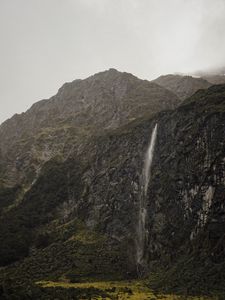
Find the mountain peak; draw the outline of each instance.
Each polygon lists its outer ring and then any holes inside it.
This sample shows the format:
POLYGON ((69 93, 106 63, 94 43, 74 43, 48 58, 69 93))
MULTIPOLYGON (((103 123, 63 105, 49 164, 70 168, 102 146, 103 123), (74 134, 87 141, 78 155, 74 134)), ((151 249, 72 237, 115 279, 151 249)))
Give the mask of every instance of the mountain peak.
POLYGON ((98 78, 99 79, 112 80, 116 78, 128 77, 137 78, 137 77, 132 74, 127 72, 123 72, 118 70, 114 68, 108 68, 110 69, 106 70, 96 73, 93 75, 87 78, 88 79, 94 79, 98 78))

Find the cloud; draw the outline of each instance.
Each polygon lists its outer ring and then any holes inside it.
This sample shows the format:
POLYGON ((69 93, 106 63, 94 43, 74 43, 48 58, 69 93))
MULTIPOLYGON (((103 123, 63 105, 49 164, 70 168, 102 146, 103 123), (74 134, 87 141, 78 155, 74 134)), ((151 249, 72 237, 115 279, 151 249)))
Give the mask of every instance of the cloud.
POLYGON ((188 72, 225 65, 225 0, 105 0, 22 0, 18 1, 8 0, 0 0, 0 33, 1 37, 0 60, 0 88, 1 92, 0 113, 0 122, 16 112, 20 112, 26 109, 34 102, 40 99, 50 97, 64 82, 79 78, 84 78, 99 71, 113 67, 123 71, 128 71, 142 78, 151 79, 162 74, 177 72, 188 72))

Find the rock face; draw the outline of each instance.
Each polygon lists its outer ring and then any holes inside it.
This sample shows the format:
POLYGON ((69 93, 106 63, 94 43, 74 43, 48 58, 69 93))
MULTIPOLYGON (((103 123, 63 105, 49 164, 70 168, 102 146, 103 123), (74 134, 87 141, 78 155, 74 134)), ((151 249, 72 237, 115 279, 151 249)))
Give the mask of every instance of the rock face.
POLYGON ((201 238, 201 242, 208 244, 204 251, 215 260, 223 258, 224 248, 224 238, 222 233, 225 223, 224 198, 225 162, 225 146, 223 138, 225 127, 225 86, 216 86, 204 91, 200 91, 174 111, 160 114, 155 118, 141 123, 137 126, 127 131, 108 137, 96 145, 97 149, 96 158, 98 157, 97 174, 95 168, 88 182, 94 182, 89 191, 88 202, 89 218, 88 222, 92 225, 101 217, 101 225, 103 230, 111 234, 119 240, 126 236, 135 247, 135 239, 132 234, 137 231, 138 204, 141 191, 140 179, 142 175, 145 156, 153 128, 158 123, 158 131, 152 167, 152 174, 147 196, 148 217, 146 226, 149 234, 146 240, 146 261, 151 265, 158 264, 159 260, 169 264, 183 249, 192 248, 192 244, 201 238), (215 253, 218 246, 220 253, 215 253), (101 204, 103 198, 105 205, 101 204), (98 158, 102 153, 102 159, 98 158))
POLYGON ((212 83, 207 81, 206 79, 193 77, 191 76, 175 75, 169 74, 171 75, 166 75, 162 76, 152 81, 166 88, 174 93, 182 100, 193 95, 194 93, 200 89, 206 89, 212 85, 212 83))
POLYGON ((224 237, 222 231, 225 224, 224 198, 225 144, 222 137, 225 132, 224 114, 225 110, 225 86, 214 86, 205 91, 199 91, 191 98, 187 100, 177 110, 158 119, 158 139, 152 183, 149 189, 149 249, 148 254, 151 262, 160 258, 165 259, 166 255, 172 260, 173 249, 181 249, 186 247, 201 236, 201 243, 208 245, 204 250, 208 255, 212 256, 215 261, 223 257, 224 249, 224 237))
MULTIPOLYGON (((142 180, 145 157, 153 130, 157 122, 157 134, 155 140, 150 179, 145 197, 146 209, 144 261, 147 272, 158 267, 170 267, 183 257, 190 259, 201 259, 205 269, 212 270, 218 263, 223 264, 225 247, 224 233, 225 223, 224 197, 225 191, 225 102, 225 85, 213 86, 206 90, 201 90, 183 102, 179 107, 175 107, 179 101, 173 94, 155 84, 141 81, 130 75, 111 70, 82 81, 77 81, 63 87, 58 93, 69 102, 62 113, 67 121, 65 126, 48 129, 47 133, 42 131, 48 120, 46 110, 50 113, 51 109, 45 108, 58 102, 57 97, 43 103, 43 113, 32 130, 17 143, 19 156, 14 162, 13 149, 11 158, 7 158, 3 143, 2 150, 3 161, 7 159, 19 166, 21 174, 26 170, 26 175, 20 177, 19 183, 12 188, 3 183, 0 195, 0 245, 0 264, 5 266, 20 259, 20 263, 5 269, 5 273, 19 281, 23 278, 31 277, 36 280, 65 277, 75 280, 84 280, 88 278, 122 278, 136 275, 137 266, 137 250, 140 197, 142 190, 142 180), (92 118, 97 134, 85 129, 91 121, 87 118, 78 118, 83 126, 78 127, 77 119, 69 116, 73 108, 71 95, 84 84, 83 95, 80 91, 76 99, 86 98, 89 90, 86 85, 88 81, 93 89, 98 91, 88 103, 106 101, 102 107, 98 105, 91 106, 98 118, 92 118), (32 163, 36 172, 30 174, 33 182, 30 186, 27 169, 23 165, 25 161, 28 166, 32 163), (111 110, 111 103, 119 103, 117 112, 111 110), (106 104, 110 107, 109 116, 104 115, 106 104), (43 159, 35 161, 33 152, 43 159), (39 131, 36 137, 31 136, 31 132, 36 132, 36 127, 39 131), (23 152, 28 156, 21 160, 23 152), (121 84, 117 76, 126 83, 121 84), (114 85, 114 93, 109 91, 114 85), (131 88, 127 88, 127 83, 131 84, 131 88), (106 80, 103 88, 102 79, 106 80), (158 101, 163 96, 162 104, 158 101), (126 110, 121 112, 121 106, 126 110)), ((15 118, 28 119, 33 109, 40 111, 42 101, 22 116, 18 116, 2 125, 0 134, 6 139, 6 129, 11 129, 10 122, 14 124, 15 118)), ((222 284, 224 277, 224 268, 215 279, 222 284)))
POLYGON ((24 175, 34 179, 41 165, 52 157, 59 155, 66 157, 71 152, 73 147, 76 148, 77 140, 85 139, 87 137, 98 134, 103 131, 117 128, 141 117, 149 117, 160 111, 174 108, 179 104, 179 100, 177 96, 164 88, 156 84, 145 80, 141 80, 131 74, 118 72, 115 68, 101 73, 99 73, 84 80, 76 80, 70 83, 64 84, 59 90, 57 94, 48 100, 43 100, 35 104, 25 113, 17 115, 3 123, 0 127, 0 153, 3 155, 6 162, 5 167, 1 169, 2 176, 9 185, 15 184, 24 180, 24 175))

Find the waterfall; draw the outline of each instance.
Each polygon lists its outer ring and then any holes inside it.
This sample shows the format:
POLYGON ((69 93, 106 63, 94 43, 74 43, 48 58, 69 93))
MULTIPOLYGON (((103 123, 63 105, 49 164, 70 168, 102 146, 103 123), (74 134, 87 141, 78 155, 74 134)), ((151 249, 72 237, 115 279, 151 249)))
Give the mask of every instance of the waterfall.
POLYGON ((147 194, 148 186, 151 174, 151 168, 153 157, 155 144, 156 140, 157 132, 157 123, 154 128, 151 136, 151 140, 147 151, 144 166, 143 182, 144 184, 144 195, 146 196, 147 194))
POLYGON ((146 200, 148 188, 149 183, 151 174, 151 168, 156 140, 157 134, 157 122, 152 132, 151 137, 150 143, 147 150, 144 163, 142 178, 141 186, 141 190, 139 206, 139 211, 138 228, 137 232, 138 236, 137 241, 137 266, 143 266, 144 264, 144 251, 148 232, 146 228, 147 209, 147 205, 146 200))

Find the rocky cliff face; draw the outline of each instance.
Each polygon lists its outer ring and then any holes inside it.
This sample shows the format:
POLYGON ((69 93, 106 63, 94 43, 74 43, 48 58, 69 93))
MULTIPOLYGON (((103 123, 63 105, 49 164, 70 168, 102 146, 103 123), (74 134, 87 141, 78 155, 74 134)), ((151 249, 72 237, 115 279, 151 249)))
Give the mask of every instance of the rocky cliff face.
POLYGON ((135 248, 136 238, 133 233, 137 231, 138 206, 141 192, 141 179, 145 156, 154 125, 158 123, 158 129, 155 152, 153 159, 151 180, 149 184, 147 198, 147 211, 148 215, 146 227, 148 234, 146 241, 146 259, 151 266, 161 260, 168 264, 185 249, 191 249, 193 243, 201 237, 207 240, 208 245, 205 251, 216 260, 223 257, 224 249, 224 240, 223 231, 225 219, 224 204, 224 175, 225 145, 223 139, 225 127, 224 120, 225 86, 216 86, 204 91, 200 91, 174 111, 163 113, 148 121, 142 121, 139 125, 126 128, 96 141, 90 148, 96 150, 91 170, 84 174, 85 180, 89 190, 84 201, 82 199, 80 205, 85 202, 87 207, 84 215, 87 225, 92 227, 97 226, 118 240, 128 239, 133 247, 133 262, 135 258, 135 248), (216 253, 219 244, 220 254, 216 253))
POLYGON ((187 101, 175 111, 170 114, 166 114, 158 120, 158 142, 155 156, 154 171, 149 192, 149 221, 150 231, 149 245, 150 261, 168 255, 172 260, 174 253, 173 249, 184 249, 201 235, 207 240, 208 245, 206 251, 214 259, 222 258, 224 251, 224 237, 222 231, 225 222, 224 201, 224 167, 225 145, 223 139, 225 127, 224 118, 224 105, 225 101, 224 86, 215 86, 206 91, 200 91, 187 101), (219 246, 221 252, 216 254, 219 246))
MULTIPOLYGON (((130 98, 125 118, 113 113, 116 121, 110 130, 99 131, 94 136, 85 130, 87 119, 83 120, 85 126, 78 130, 76 126, 62 127, 39 134, 35 139, 30 136, 24 140, 24 145, 16 162, 20 166, 22 154, 25 148, 32 159, 26 161, 29 167, 31 162, 39 172, 30 175, 33 181, 31 186, 24 184, 28 179, 20 179, 23 184, 13 188, 2 186, 0 196, 1 202, 0 235, 0 264, 7 265, 20 259, 21 262, 6 269, 5 273, 21 281, 21 275, 39 280, 45 278, 59 278, 63 276, 75 280, 91 278, 119 278, 137 275, 137 252, 139 212, 145 154, 148 148, 153 129, 158 123, 151 170, 151 177, 145 197, 146 213, 144 251, 145 273, 160 268, 168 268, 176 264, 182 258, 201 260, 204 270, 213 270, 218 263, 223 264, 225 247, 224 233, 225 217, 224 205, 225 183, 225 145, 223 137, 225 133, 225 85, 220 85, 199 91, 176 108, 177 98, 168 92, 170 100, 163 101, 161 106, 146 96, 152 91, 156 89, 164 94, 166 90, 146 82, 139 81, 131 76, 132 80, 141 84, 140 90, 135 88, 135 98, 130 98), (143 118, 143 107, 134 111, 135 99, 140 99, 150 107, 143 118), (37 152, 44 157, 42 163, 35 161, 33 151, 37 152), (128 119, 128 111, 130 116, 136 116, 134 120, 128 119), (143 88, 144 96, 140 95, 143 88)), ((225 274, 221 269, 215 280, 222 284, 225 274)), ((120 86, 116 100, 125 93, 117 81, 116 86, 120 86)), ((113 70, 96 76, 110 76, 117 71, 113 70)), ((131 80, 129 74, 121 75, 123 80, 131 80)), ((58 93, 65 93, 63 97, 67 97, 66 86, 58 93)), ((93 126, 105 126, 106 118, 102 122, 93 126)), ((9 123, 5 123, 1 128, 4 133, 9 123)), ((91 84, 99 86, 94 79, 90 77, 91 84)), ((80 81, 71 84, 71 90, 73 85, 82 84, 80 81)), ((76 125, 76 118, 70 122, 76 125)))

